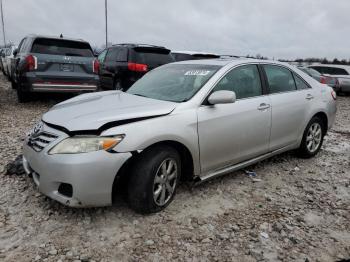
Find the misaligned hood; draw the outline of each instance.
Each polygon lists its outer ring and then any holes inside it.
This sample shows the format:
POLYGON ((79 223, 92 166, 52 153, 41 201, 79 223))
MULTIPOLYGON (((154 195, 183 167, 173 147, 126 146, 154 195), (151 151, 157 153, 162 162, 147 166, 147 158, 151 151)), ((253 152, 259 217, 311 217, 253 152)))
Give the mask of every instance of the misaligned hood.
POLYGON ((101 92, 81 95, 58 104, 51 108, 48 112, 43 115, 42 120, 46 123, 63 127, 69 131, 96 130, 109 123, 114 122, 132 119, 143 119, 149 117, 164 115, 168 114, 175 109, 177 103, 146 98, 118 91, 108 91, 106 92, 101 92))

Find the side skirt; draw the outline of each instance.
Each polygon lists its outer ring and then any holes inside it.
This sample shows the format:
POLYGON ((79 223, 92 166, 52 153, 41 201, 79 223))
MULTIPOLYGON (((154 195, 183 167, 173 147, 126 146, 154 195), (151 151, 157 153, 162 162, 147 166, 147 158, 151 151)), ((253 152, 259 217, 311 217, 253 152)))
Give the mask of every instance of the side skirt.
POLYGON ((228 166, 225 167, 202 175, 198 177, 197 178, 195 185, 197 185, 214 178, 233 172, 241 169, 261 161, 284 152, 294 149, 295 147, 288 146, 282 148, 263 155, 257 157, 237 164, 228 166))

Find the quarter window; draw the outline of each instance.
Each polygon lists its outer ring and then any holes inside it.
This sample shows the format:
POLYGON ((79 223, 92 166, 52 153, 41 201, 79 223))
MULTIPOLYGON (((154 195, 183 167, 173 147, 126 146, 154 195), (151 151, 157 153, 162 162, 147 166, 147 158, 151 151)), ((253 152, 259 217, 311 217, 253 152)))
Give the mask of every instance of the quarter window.
POLYGON ((305 82, 305 81, 298 76, 299 75, 293 74, 294 76, 295 82, 298 90, 301 90, 310 88, 305 82))
POLYGON ((262 89, 261 82, 258 69, 256 65, 246 65, 234 69, 227 73, 224 78, 223 77, 212 91, 226 90, 230 91, 234 91, 237 99, 241 99, 246 98, 258 96, 262 95, 262 89))
POLYGON ((269 65, 264 65, 264 70, 265 70, 271 94, 276 93, 287 92, 296 90, 296 86, 291 71, 285 68, 279 66, 269 65))

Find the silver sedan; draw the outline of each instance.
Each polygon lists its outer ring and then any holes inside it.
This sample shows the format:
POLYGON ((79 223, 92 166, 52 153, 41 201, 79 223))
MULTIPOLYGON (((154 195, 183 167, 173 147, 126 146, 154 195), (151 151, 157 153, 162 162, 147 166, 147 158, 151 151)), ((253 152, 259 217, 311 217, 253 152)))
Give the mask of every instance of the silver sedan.
POLYGON ((165 208, 173 199, 180 180, 191 180, 198 183, 245 167, 262 160, 289 150, 296 150, 301 157, 307 158, 316 155, 320 149, 325 135, 334 122, 336 111, 336 96, 331 87, 320 83, 296 68, 279 62, 247 59, 227 60, 226 59, 187 61, 165 65, 149 72, 126 92, 114 91, 84 94, 58 104, 43 115, 42 119, 27 136, 24 146, 24 169, 30 174, 42 193, 66 205, 74 207, 101 206, 112 204, 113 196, 119 188, 126 189, 128 202, 131 208, 142 213, 156 212, 165 208))

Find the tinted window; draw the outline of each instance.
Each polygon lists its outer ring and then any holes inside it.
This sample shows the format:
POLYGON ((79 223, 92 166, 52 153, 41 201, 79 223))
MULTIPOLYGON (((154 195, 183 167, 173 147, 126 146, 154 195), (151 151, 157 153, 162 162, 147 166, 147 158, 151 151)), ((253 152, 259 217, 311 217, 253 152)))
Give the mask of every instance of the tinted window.
POLYGON ((100 63, 103 63, 105 59, 107 53, 107 49, 105 50, 104 50, 98 55, 98 59, 100 63))
POLYGON ((128 52, 127 48, 118 48, 117 56, 116 57, 116 61, 121 62, 126 62, 127 60, 127 50, 128 52))
POLYGON ((295 82, 298 90, 301 90, 310 88, 305 82, 305 81, 298 76, 299 75, 293 74, 294 76, 295 82))
POLYGON ((55 55, 74 56, 88 57, 92 57, 93 53, 89 44, 84 42, 72 41, 68 40, 52 39, 39 38, 34 41, 31 52, 36 53, 55 55))
POLYGON ((318 66, 314 66, 310 68, 312 68, 316 70, 322 74, 337 75, 349 75, 349 74, 346 70, 341 68, 327 67, 318 66))
POLYGON ((174 58, 170 54, 169 50, 165 49, 165 50, 161 49, 151 48, 135 48, 133 49, 132 50, 132 55, 130 59, 132 63, 133 62, 142 64, 146 64, 151 67, 155 67, 169 63, 174 62, 174 58))
POLYGON ((116 62, 116 59, 118 51, 117 48, 110 48, 110 50, 109 48, 106 56, 105 61, 106 62, 116 62))
POLYGON ((161 100, 179 102, 183 102, 188 100, 201 89, 204 84, 215 74, 220 67, 219 66, 199 65, 184 65, 172 64, 151 71, 133 85, 127 92, 133 94, 161 100))
POLYGON ((262 94, 262 90, 260 78, 258 69, 256 65, 245 65, 234 69, 225 75, 225 77, 221 79, 217 85, 212 91, 226 90, 233 91, 236 93, 236 98, 239 99, 258 96, 262 94))
POLYGON ((296 87, 291 71, 283 67, 271 65, 263 65, 263 66, 265 70, 270 90, 270 93, 275 93, 286 92, 296 90, 296 87))

